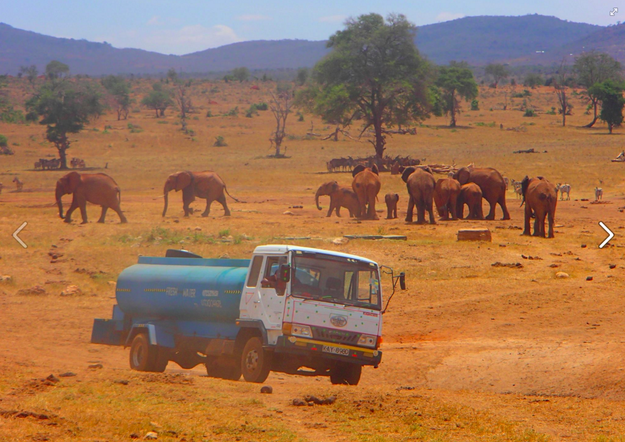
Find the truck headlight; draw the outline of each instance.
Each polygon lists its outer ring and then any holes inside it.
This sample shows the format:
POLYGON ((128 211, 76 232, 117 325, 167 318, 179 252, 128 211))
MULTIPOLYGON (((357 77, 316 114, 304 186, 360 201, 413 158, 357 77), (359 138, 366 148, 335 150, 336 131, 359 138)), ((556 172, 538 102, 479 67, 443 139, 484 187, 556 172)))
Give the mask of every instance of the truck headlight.
POLYGON ((292 324, 291 334, 295 336, 305 337, 309 338, 312 337, 312 331, 310 326, 297 324, 292 324))
POLYGON ((359 339, 358 344, 359 346, 363 346, 375 348, 377 342, 377 338, 376 336, 368 335, 361 335, 359 339))

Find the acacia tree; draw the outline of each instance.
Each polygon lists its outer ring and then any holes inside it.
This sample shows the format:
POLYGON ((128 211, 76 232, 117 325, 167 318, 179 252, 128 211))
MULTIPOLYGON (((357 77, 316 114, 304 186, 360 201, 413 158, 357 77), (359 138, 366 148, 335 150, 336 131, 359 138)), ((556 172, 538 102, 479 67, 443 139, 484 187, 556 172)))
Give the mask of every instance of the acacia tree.
POLYGON ((576 57, 573 68, 576 75, 578 83, 586 89, 590 103, 593 107, 594 113, 593 120, 584 127, 591 127, 595 124, 598 117, 597 110, 598 98, 592 94, 590 89, 597 83, 601 83, 607 80, 612 80, 617 81, 621 79, 622 68, 620 63, 606 53, 592 51, 576 57))
POLYGON ((476 82, 470 69, 461 63, 456 63, 452 62, 449 66, 440 67, 438 77, 435 83, 440 90, 440 106, 443 112, 450 115, 450 127, 456 127, 456 115, 460 109, 460 103, 459 98, 463 98, 467 101, 475 99, 478 95, 478 87, 476 82))
POLYGON ((118 77, 113 75, 110 75, 102 79, 102 84, 112 98, 117 115, 118 120, 122 119, 127 119, 131 102, 130 95, 130 88, 127 82, 122 77, 118 77))
POLYGON ((292 94, 287 90, 278 90, 276 93, 270 92, 271 100, 269 104, 269 108, 274 116, 276 123, 276 130, 271 134, 270 141, 271 145, 275 148, 275 157, 277 158, 285 156, 280 151, 283 140, 286 135, 286 122, 293 106, 292 94))
POLYGON ((485 67, 485 73, 493 78, 493 84, 496 89, 500 81, 501 81, 509 76, 509 73, 506 67, 502 64, 491 63, 485 67))
POLYGON ((298 102, 330 122, 348 125, 357 117, 363 121, 362 135, 368 128, 373 128, 374 138, 371 142, 379 159, 383 157, 386 141, 386 129, 398 123, 400 114, 402 124, 423 120, 429 113, 429 104, 426 83, 428 64, 419 54, 414 43, 416 27, 402 15, 391 14, 385 19, 380 15, 372 13, 349 19, 345 22, 345 29, 337 32, 330 37, 327 46, 333 51, 315 65, 313 76, 314 81, 298 95, 298 102))
POLYGON ((168 91, 164 90, 160 83, 154 83, 152 87, 153 89, 150 93, 142 99, 141 103, 145 106, 151 109, 155 110, 156 117, 164 116, 165 111, 173 102, 168 91))
POLYGON ((572 106, 569 102, 566 94, 567 86, 567 74, 568 68, 565 63, 565 59, 563 59, 558 70, 556 75, 553 79, 553 85, 558 99, 559 107, 559 112, 562 116, 562 125, 565 126, 566 124, 566 115, 570 114, 570 110, 572 106))
MULTIPOLYGON (((48 76, 48 80, 44 84, 27 103, 28 110, 41 117, 40 124, 46 125, 46 139, 55 145, 58 151, 61 162, 60 169, 67 169, 66 152, 70 147, 70 141, 67 134, 79 133, 92 118, 100 116, 104 110, 100 100, 101 94, 89 84, 82 82, 56 81, 59 76, 48 76)), ((49 72, 48 67, 45 72, 49 72)), ((63 75, 67 75, 66 71, 63 75)))
POLYGON ((32 86, 33 86, 38 75, 38 71, 36 65, 31 65, 29 66, 20 66, 19 71, 21 74, 25 76, 31 85, 32 86))
POLYGON ((625 100, 623 96, 624 85, 615 81, 609 79, 601 83, 597 83, 588 89, 589 94, 592 94, 597 100, 601 102, 601 107, 600 118, 608 124, 609 132, 612 135, 613 127, 622 125, 623 120, 623 109, 625 105, 625 100))

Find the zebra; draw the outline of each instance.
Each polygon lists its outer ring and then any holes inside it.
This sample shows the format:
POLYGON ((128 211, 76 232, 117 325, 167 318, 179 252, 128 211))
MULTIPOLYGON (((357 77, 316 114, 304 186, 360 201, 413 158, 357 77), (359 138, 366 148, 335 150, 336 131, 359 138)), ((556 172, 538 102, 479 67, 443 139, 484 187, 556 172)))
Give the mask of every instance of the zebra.
POLYGON ((595 201, 597 201, 601 200, 603 196, 603 192, 602 188, 596 187, 595 190, 595 201))
POLYGON ((16 185, 17 191, 22 191, 24 183, 17 177, 13 177, 15 178, 11 181, 17 184, 16 185))
POLYGON ((571 185, 569 184, 564 184, 558 183, 556 187, 556 192, 560 192, 560 199, 562 200, 564 199, 564 195, 566 192, 567 196, 567 200, 570 200, 570 195, 571 185))

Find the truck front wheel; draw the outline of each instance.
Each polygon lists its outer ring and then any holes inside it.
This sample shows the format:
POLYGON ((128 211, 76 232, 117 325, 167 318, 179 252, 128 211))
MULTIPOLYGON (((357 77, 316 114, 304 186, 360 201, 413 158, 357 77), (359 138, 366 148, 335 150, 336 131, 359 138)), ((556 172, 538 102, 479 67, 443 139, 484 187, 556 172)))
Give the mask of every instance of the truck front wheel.
POLYGON ((243 349, 241 357, 241 371, 246 382, 260 383, 264 382, 268 376, 271 368, 271 354, 263 349, 262 340, 258 337, 253 337, 248 340, 243 349))
POLYGON ((350 385, 357 385, 360 379, 362 370, 362 366, 354 364, 342 363, 337 363, 330 371, 330 377, 331 383, 335 385, 339 384, 350 385))
POLYGON ((145 334, 141 333, 135 336, 131 345, 129 359, 131 369, 139 371, 150 372, 164 372, 168 362, 167 358, 161 356, 158 347, 150 345, 148 338, 145 334))

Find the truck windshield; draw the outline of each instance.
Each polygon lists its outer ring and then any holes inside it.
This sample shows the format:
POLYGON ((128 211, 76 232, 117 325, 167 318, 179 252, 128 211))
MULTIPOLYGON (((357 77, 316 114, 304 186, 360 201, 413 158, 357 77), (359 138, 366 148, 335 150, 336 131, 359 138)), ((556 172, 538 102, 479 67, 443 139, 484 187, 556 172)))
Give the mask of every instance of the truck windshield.
POLYGON ((378 270, 376 264, 351 259, 322 254, 294 253, 292 264, 291 293, 295 296, 316 299, 324 301, 369 308, 380 310, 381 298, 378 270))

